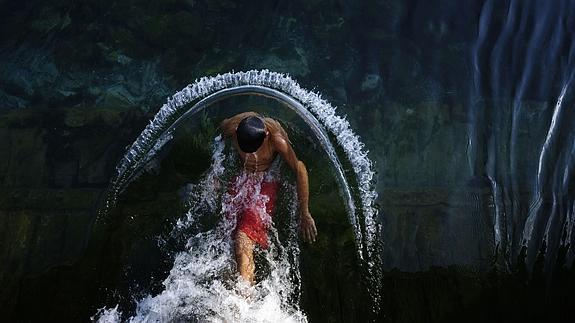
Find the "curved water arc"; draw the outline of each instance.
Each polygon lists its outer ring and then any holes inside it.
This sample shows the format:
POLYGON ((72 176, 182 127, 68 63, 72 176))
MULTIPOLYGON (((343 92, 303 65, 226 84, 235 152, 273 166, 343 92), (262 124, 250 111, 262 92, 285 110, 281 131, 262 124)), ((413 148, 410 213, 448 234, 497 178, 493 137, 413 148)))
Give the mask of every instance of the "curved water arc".
MULTIPOLYGON (((190 110, 187 105, 195 102, 207 106, 210 100, 216 100, 225 98, 211 95, 222 90, 228 95, 239 95, 248 89, 257 90, 257 95, 269 95, 273 94, 298 107, 295 111, 309 124, 311 119, 317 121, 309 128, 325 143, 331 143, 323 147, 339 144, 345 154, 354 173, 357 185, 357 195, 351 194, 349 185, 341 185, 341 177, 347 181, 340 163, 333 163, 339 172, 338 181, 343 188, 342 192, 347 196, 347 204, 354 212, 348 212, 348 217, 354 230, 357 254, 367 266, 370 293, 373 297, 374 303, 379 304, 379 289, 381 285, 381 224, 378 220, 378 209, 375 203, 377 196, 374 183, 375 175, 372 162, 369 158, 365 146, 351 128, 347 120, 336 113, 336 108, 324 99, 317 93, 306 90, 288 75, 278 73, 267 70, 252 70, 245 72, 231 72, 215 76, 203 77, 172 95, 127 150, 122 160, 118 163, 116 176, 112 179, 105 205, 100 212, 100 220, 104 217, 116 202, 123 189, 140 174, 164 144, 171 140, 174 123, 184 121, 181 117, 190 110), (358 206, 361 210, 361 220, 355 213, 358 206), (327 133, 331 134, 335 140, 328 138, 327 133), (359 206, 352 202, 357 201, 359 206)), ((331 153, 330 159, 337 156, 334 149, 329 149, 331 153)))
MULTIPOLYGON (((337 173, 337 178, 340 186, 339 188, 346 201, 346 206, 350 220, 356 232, 356 239, 361 247, 362 235, 356 217, 355 202, 349 189, 349 185, 344 173, 342 164, 337 156, 335 149, 331 143, 327 134, 318 121, 303 105, 293 98, 277 90, 257 85, 242 85, 221 90, 209 95, 196 103, 171 124, 172 125, 161 134, 158 141, 163 142, 162 138, 166 138, 170 136, 173 131, 189 118, 215 103, 233 96, 248 95, 259 95, 273 99, 284 104, 299 115, 314 134, 324 148, 337 173)), ((131 181, 131 177, 126 179, 126 184, 131 181)), ((360 257, 362 257, 361 249, 359 249, 360 257)), ((136 169, 132 174, 137 173, 136 169)))
POLYGON ((365 246, 369 258, 378 263, 377 240, 380 230, 374 218, 378 211, 373 206, 373 202, 377 195, 370 186, 373 176, 372 165, 363 149, 363 145, 349 128, 347 121, 337 116, 333 107, 318 95, 302 89, 290 77, 265 70, 233 73, 203 78, 173 95, 131 146, 117 167, 117 174, 111 183, 106 202, 106 208, 102 214, 106 214, 108 208, 113 207, 117 198, 129 184, 144 170, 146 165, 165 143, 171 140, 172 132, 186 119, 210 105, 227 97, 238 95, 260 95, 269 97, 283 103, 298 114, 310 128, 325 150, 337 173, 340 192, 344 198, 349 220, 354 228, 358 254, 364 261, 363 250, 365 246), (360 224, 356 215, 356 206, 341 164, 324 128, 314 114, 321 118, 326 128, 332 132, 346 153, 358 178, 358 193, 361 199, 358 204, 362 206, 364 225, 360 224), (190 108, 182 109, 184 105, 199 100, 190 108), (269 88, 270 85, 279 89, 269 88))

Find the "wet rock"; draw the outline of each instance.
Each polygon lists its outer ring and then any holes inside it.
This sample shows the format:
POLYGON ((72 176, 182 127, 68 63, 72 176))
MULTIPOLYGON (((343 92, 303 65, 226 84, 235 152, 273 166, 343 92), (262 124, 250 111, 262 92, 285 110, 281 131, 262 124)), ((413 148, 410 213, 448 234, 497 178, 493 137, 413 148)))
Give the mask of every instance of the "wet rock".
POLYGON ((167 46, 166 40, 169 36, 170 32, 170 16, 163 14, 165 15, 160 15, 150 16, 144 17, 141 25, 140 30, 143 36, 154 45, 162 48, 167 46))
POLYGON ((67 127, 76 128, 81 127, 86 125, 87 120, 86 113, 80 110, 76 109, 70 109, 66 111, 64 119, 64 123, 67 127))
POLYGON ((92 96, 93 97, 97 97, 102 93, 102 89, 99 87, 94 86, 90 86, 88 89, 88 94, 92 96))
POLYGON ((20 280, 24 273, 27 253, 33 233, 33 223, 30 217, 20 212, 8 212, 4 210, 0 210, 0 261, 2 265, 0 268, 0 284, 2 284, 4 293, 0 293, 0 300, 4 307, 12 308, 16 301, 11 296, 18 288, 20 280))
POLYGON ((365 91, 363 92, 375 90, 380 84, 381 82, 381 77, 377 74, 367 74, 361 83, 361 91, 365 91))
POLYGON ((331 94, 334 98, 334 104, 342 103, 346 103, 348 100, 348 94, 345 85, 345 80, 344 73, 340 70, 336 70, 329 72, 328 76, 325 81, 327 84, 327 89, 326 94, 331 94))
MULTIPOLYGON (((114 46, 120 46, 121 49, 116 49, 116 56, 125 52, 127 57, 149 58, 152 51, 146 42, 139 38, 135 31, 131 28, 116 27, 110 30, 111 37, 114 41, 114 46)), ((117 62, 119 58, 113 59, 115 58, 110 59, 108 56, 108 60, 112 62, 117 62)), ((107 57, 111 51, 108 49, 104 53, 107 57)), ((100 48, 104 47, 108 47, 101 43, 99 45, 100 48)), ((136 30, 140 26, 133 26, 136 30)), ((120 62, 126 60, 120 58, 120 62)))
POLYGON ((65 73, 58 68, 52 54, 49 50, 35 48, 24 45, 15 49, 11 48, 6 50, 0 59, 6 61, 6 65, 0 64, 0 83, 6 84, 4 90, 0 93, 0 97, 4 95, 7 99, 6 104, 8 108, 29 107, 31 106, 25 102, 35 102, 36 105, 48 106, 52 104, 60 104, 77 96, 81 92, 84 82, 86 82, 86 76, 75 73, 65 73))
MULTIPOLYGON (((44 185, 52 185, 58 187, 74 187, 85 185, 92 186, 97 185, 105 187, 119 155, 127 143, 117 138, 122 134, 142 130, 122 126, 127 111, 119 108, 103 109, 86 109, 70 108, 68 109, 53 109, 46 115, 43 111, 31 110, 7 113, 0 118, 0 183, 6 187, 40 187, 44 185)), ((142 114, 137 114, 129 120, 140 120, 142 114)))
POLYGON ((202 22, 201 18, 198 14, 194 14, 184 11, 180 11, 174 15, 173 20, 174 26, 176 30, 184 35, 188 36, 195 37, 199 36, 202 30, 202 22))
POLYGON ((470 174, 470 170, 466 163, 465 154, 467 142, 467 125, 450 117, 450 106, 440 105, 434 101, 412 106, 394 103, 387 104, 385 113, 378 112, 380 108, 364 111, 372 118, 361 118, 363 122, 372 125, 370 131, 363 133, 359 130, 361 134, 380 149, 374 150, 374 155, 382 167, 380 176, 387 185, 397 185, 401 182, 405 186, 415 185, 444 186, 452 184, 461 185, 470 174), (454 163, 444 163, 446 156, 454 163), (455 169, 452 165, 457 165, 455 169))
POLYGON ((3 63, 0 66, 0 78, 5 85, 4 89, 13 95, 18 95, 24 98, 29 97, 40 91, 41 88, 49 86, 55 82, 59 74, 57 67, 50 58, 49 52, 44 50, 31 48, 27 46, 22 46, 14 50, 11 50, 7 53, 5 52, 0 55, 0 59, 3 63))
POLYGON ((119 150, 118 144, 112 136, 107 138, 100 138, 100 140, 96 141, 92 138, 85 138, 77 140, 74 144, 79 153, 78 178, 78 184, 82 186, 87 185, 97 185, 106 186, 114 168, 117 157, 115 154, 119 150))
POLYGON ((209 8, 213 10, 222 9, 232 9, 236 8, 236 4, 234 1, 228 0, 207 0, 206 2, 209 8))
POLYGON ((64 29, 70 25, 71 21, 70 15, 67 13, 63 14, 56 12, 46 10, 38 19, 31 22, 30 27, 33 30, 39 32, 43 34, 47 34, 53 31, 59 31, 64 29))
POLYGON ((123 109, 118 109, 103 109, 95 111, 90 113, 90 118, 94 126, 100 126, 104 125, 111 128, 117 128, 122 124, 123 120, 123 115, 127 112, 123 109))
POLYGON ((134 106, 136 104, 137 100, 122 84, 117 84, 105 90, 105 91, 100 97, 97 102, 98 106, 103 107, 112 107, 125 108, 134 106))
POLYGON ((11 95, 0 89, 0 109, 19 109, 28 107, 30 105, 29 101, 17 96, 11 95))
POLYGON ((0 126, 0 138, 5 138, 0 141, 0 184, 3 184, 10 166, 11 155, 10 146, 10 142, 9 138, 10 134, 10 131, 0 126))
POLYGON ((125 55, 120 51, 113 51, 108 55, 106 56, 109 61, 112 62, 118 63, 122 65, 127 65, 133 61, 132 58, 129 57, 125 55))
POLYGON ((454 190, 440 190, 436 188, 432 190, 422 191, 406 191, 384 190, 382 194, 385 199, 381 202, 386 211, 384 233, 386 240, 384 255, 384 265, 386 269, 397 268, 406 271, 426 270, 433 266, 465 265, 471 268, 488 269, 494 258, 494 244, 492 236, 488 233, 493 214, 493 209, 489 204, 491 200, 489 190, 475 190, 462 187, 454 190))
POLYGON ((238 53, 230 52, 222 52, 221 49, 218 53, 214 52, 210 52, 203 55, 201 59, 196 63, 192 72, 190 78, 198 79, 203 76, 210 75, 210 76, 224 73, 230 70, 235 65, 237 65, 239 60, 238 53))
POLYGON ((145 109, 149 109, 152 104, 156 105, 172 92, 158 60, 144 61, 137 60, 129 56, 121 49, 110 46, 99 42, 97 46, 103 60, 90 71, 80 68, 75 64, 65 64, 66 57, 49 46, 42 48, 28 44, 24 44, 14 48, 1 48, 0 53, 0 82, 3 86, 0 92, 1 103, 0 108, 18 108, 31 107, 30 102, 34 102, 34 106, 50 107, 83 106, 92 106, 95 99, 97 106, 108 107, 125 107, 139 104, 145 109))
POLYGON ((53 184, 57 187, 63 187, 65 188, 73 186, 76 181, 78 174, 78 161, 74 160, 69 161, 59 161, 53 166, 51 171, 53 180, 53 184))
POLYGON ((43 140, 44 136, 43 132, 36 129, 10 129, 10 135, 6 139, 10 141, 10 157, 9 164, 4 181, 4 186, 22 186, 37 187, 45 183, 47 173, 46 170, 46 147, 43 140))
POLYGON ((267 54, 262 57, 258 55, 249 55, 247 64, 250 68, 263 69, 268 69, 276 72, 287 73, 295 77, 304 77, 309 75, 310 71, 307 60, 302 54, 303 52, 300 48, 297 53, 299 54, 297 58, 281 58, 274 54, 267 54))
POLYGON ((0 283, 3 287, 3 291, 0 295, 0 301, 3 305, 3 313, 15 306, 24 278, 41 275, 51 268, 74 262, 81 254, 89 236, 88 231, 92 222, 92 214, 85 209, 86 205, 92 204, 97 196, 94 191, 85 190, 75 191, 31 190, 10 190, 0 189, 0 264, 0 283))
MULTIPOLYGON (((44 189, 33 190, 29 189, 0 189, 2 196, 0 200, 0 244, 8 247, 1 249, 0 260, 3 264, 7 264, 14 269, 19 268, 13 274, 39 272, 61 261, 68 261, 74 257, 78 256, 82 243, 77 243, 87 238, 84 234, 90 224, 90 213, 85 211, 86 205, 91 205, 98 196, 97 190, 68 190, 64 191, 44 189)), ((7 273, 5 267, 0 267, 0 276, 7 273)))

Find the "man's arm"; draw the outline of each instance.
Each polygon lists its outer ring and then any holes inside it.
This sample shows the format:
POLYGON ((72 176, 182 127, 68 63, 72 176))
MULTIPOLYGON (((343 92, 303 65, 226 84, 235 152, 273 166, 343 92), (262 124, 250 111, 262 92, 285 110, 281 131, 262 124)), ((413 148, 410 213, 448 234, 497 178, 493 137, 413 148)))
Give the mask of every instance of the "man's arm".
POLYGON ((304 163, 298 159, 290 144, 288 142, 281 134, 274 133, 271 138, 274 148, 282 157, 290 167, 296 173, 297 188, 300 210, 300 227, 303 236, 306 241, 311 242, 315 241, 317 234, 315 223, 308 209, 309 190, 308 183, 308 174, 304 163))

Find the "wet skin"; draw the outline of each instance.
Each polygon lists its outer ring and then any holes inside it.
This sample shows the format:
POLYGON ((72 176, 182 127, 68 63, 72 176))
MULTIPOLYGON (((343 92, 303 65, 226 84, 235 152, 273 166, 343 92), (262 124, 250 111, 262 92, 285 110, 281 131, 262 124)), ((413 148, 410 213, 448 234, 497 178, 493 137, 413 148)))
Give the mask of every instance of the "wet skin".
MULTIPOLYGON (((222 131, 224 136, 232 139, 233 144, 243 162, 245 170, 252 172, 265 172, 270 166, 278 153, 294 172, 296 176, 297 188, 300 216, 300 231, 304 240, 311 243, 315 241, 317 234, 315 223, 309 211, 308 206, 309 191, 308 184, 308 174, 304 163, 298 159, 290 144, 287 134, 278 122, 270 118, 262 118, 266 128, 266 136, 261 146, 253 153, 245 153, 239 147, 236 136, 236 130, 240 122, 245 118, 251 116, 260 116, 254 112, 244 112, 224 120, 221 124, 222 131)), ((253 283, 255 266, 253 255, 253 251, 255 244, 244 232, 238 230, 234 238, 235 242, 235 253, 239 274, 248 282, 253 283)))

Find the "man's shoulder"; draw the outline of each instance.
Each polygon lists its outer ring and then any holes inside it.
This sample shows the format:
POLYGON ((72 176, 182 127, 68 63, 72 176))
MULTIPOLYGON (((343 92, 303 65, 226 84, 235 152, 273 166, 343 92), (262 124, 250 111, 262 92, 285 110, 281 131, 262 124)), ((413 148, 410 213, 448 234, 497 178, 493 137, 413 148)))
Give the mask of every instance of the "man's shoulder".
POLYGON ((273 135, 278 135, 284 137, 287 141, 287 134, 283 127, 281 125, 277 120, 267 117, 264 120, 266 127, 272 136, 273 135))
POLYGON ((274 119, 269 117, 266 117, 262 119, 264 119, 264 124, 265 122, 267 126, 269 124, 277 127, 281 127, 281 125, 278 121, 274 119))

